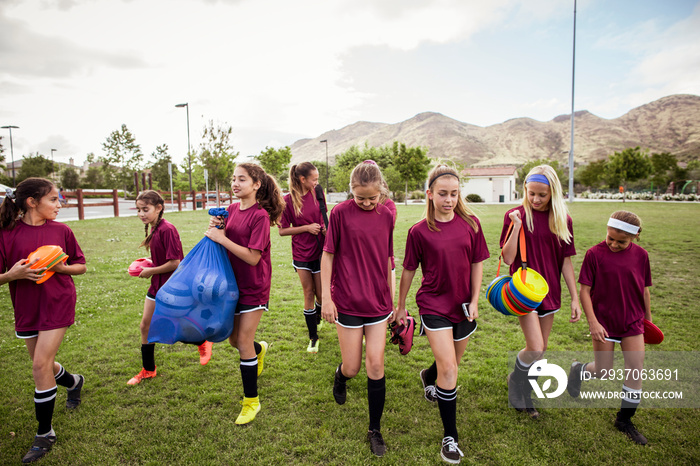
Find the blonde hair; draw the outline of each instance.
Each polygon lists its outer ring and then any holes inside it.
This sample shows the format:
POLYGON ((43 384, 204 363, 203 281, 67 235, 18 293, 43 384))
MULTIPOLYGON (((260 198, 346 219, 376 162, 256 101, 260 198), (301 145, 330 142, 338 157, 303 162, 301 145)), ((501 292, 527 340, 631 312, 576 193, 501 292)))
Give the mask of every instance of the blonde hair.
POLYGON ((380 169, 378 165, 372 160, 367 160, 358 164, 351 173, 349 187, 352 192, 356 186, 369 186, 373 185, 380 193, 379 203, 384 203, 388 197, 389 191, 380 169))
MULTIPOLYGON (((302 198, 303 188, 301 184, 300 177, 308 178, 313 171, 318 170, 311 162, 303 162, 297 165, 292 165, 289 174, 289 179, 290 193, 296 217, 301 216, 302 204, 302 198)), ((314 201, 317 205, 318 203, 314 195, 314 201)))
POLYGON ((611 214, 610 218, 615 219, 639 227, 639 230, 637 234, 632 234, 628 232, 615 228, 615 230, 635 238, 639 239, 642 229, 642 221, 637 215, 632 212, 626 211, 620 210, 622 211, 617 211, 611 214))
POLYGON ((532 175, 538 174, 546 177, 549 182, 550 191, 551 195, 549 203, 549 230, 568 245, 572 240, 572 235, 569 230, 567 223, 568 209, 564 199, 562 186, 555 170, 550 165, 540 165, 531 169, 523 182, 524 198, 522 204, 525 210, 527 227, 530 232, 533 232, 534 228, 532 213, 532 206, 527 195, 527 188, 528 178, 532 175))
MULTIPOLYGON (((479 218, 467 205, 461 195, 459 190, 457 204, 454 209, 454 212, 466 221, 472 228, 476 232, 478 232, 478 225, 475 219, 479 218)), ((428 190, 432 191, 432 186, 439 176, 455 176, 459 182, 459 175, 455 169, 443 164, 439 164, 432 169, 428 175, 428 190)), ((435 206, 429 198, 426 203, 426 208, 424 216, 429 229, 432 231, 440 231, 435 222, 435 206)))

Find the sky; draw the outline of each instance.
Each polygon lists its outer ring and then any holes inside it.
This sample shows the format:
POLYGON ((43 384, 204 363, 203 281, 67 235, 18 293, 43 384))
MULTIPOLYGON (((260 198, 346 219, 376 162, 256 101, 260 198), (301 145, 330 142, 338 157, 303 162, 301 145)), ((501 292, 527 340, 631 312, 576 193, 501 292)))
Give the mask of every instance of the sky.
MULTIPOLYGON (((89 152, 103 156, 102 143, 124 123, 134 135, 148 161, 158 145, 166 144, 174 160, 181 163, 187 151, 187 110, 192 148, 197 149, 206 123, 233 127, 233 147, 243 158, 258 154, 267 147, 277 148, 361 121, 397 123, 429 110, 469 124, 488 126, 521 116, 546 121, 571 112, 574 0, 0 0, 0 126, 12 125, 14 159, 37 152, 58 161, 82 163, 89 152), (174 107, 188 102, 188 108, 174 107)), ((587 110, 602 118, 614 119, 641 105, 671 94, 700 94, 700 0, 578 0, 576 20, 575 111, 587 110)), ((1 129, 6 159, 10 161, 9 130, 1 129)))

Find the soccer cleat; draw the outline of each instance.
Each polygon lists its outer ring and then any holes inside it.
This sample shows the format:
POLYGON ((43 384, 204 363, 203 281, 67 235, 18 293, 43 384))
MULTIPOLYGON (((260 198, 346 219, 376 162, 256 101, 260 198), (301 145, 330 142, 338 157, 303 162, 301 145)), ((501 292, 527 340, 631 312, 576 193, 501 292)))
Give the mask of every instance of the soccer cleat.
POLYGON ((425 369, 420 371, 419 375, 424 389, 424 396, 427 401, 433 403, 437 401, 437 398, 435 385, 429 385, 425 378, 426 376, 427 369, 425 369))
POLYGON ((442 459, 447 462, 453 464, 458 464, 461 462, 461 458, 464 456, 463 452, 459 449, 458 444, 453 437, 449 436, 443 438, 442 442, 441 455, 442 459))
POLYGON ((394 323, 390 325, 390 329, 391 335, 390 340, 392 344, 398 344, 399 346, 400 354, 405 355, 409 353, 412 347, 415 327, 415 321, 413 317, 407 316, 406 319, 406 325, 401 325, 394 323))
POLYGON ((205 365, 209 362, 212 356, 212 352, 213 342, 206 341, 198 346, 200 357, 200 364, 205 365))
POLYGON ((575 398, 579 397, 580 393, 581 385, 582 381, 581 377, 583 372, 584 364, 579 362, 573 362, 570 369, 567 386, 567 390, 570 396, 575 398))
POLYGON ((367 434, 367 439, 370 444, 370 448, 372 452, 375 456, 382 457, 386 452, 387 448, 380 431, 376 430, 369 430, 367 434))
POLYGON ((31 463, 37 461, 45 456, 49 452, 56 441, 56 436, 36 436, 32 445, 30 449, 27 453, 22 459, 22 463, 31 463))
POLYGON ((127 383, 127 385, 134 385, 138 384, 144 379, 148 379, 156 377, 156 372, 155 368, 153 371, 148 371, 143 368, 142 369, 136 376, 135 376, 130 379, 127 383))
POLYGON ((262 374, 264 365, 264 360, 267 350, 269 346, 267 342, 263 341, 258 342, 261 346, 261 350, 259 354, 257 356, 258 362, 258 366, 257 373, 258 377, 262 374))
POLYGON ((340 380, 341 363, 336 370, 335 375, 333 389, 333 395, 335 400, 337 404, 341 405, 346 402, 346 398, 347 390, 346 383, 340 380))
POLYGON ((645 436, 641 434, 630 420, 624 420, 616 419, 614 424, 617 429, 622 432, 626 434, 631 440, 640 445, 646 445, 648 442, 645 436))
POLYGON ((261 408, 259 400, 257 396, 253 398, 244 398, 240 403, 242 406, 241 412, 235 422, 235 424, 241 425, 249 423, 255 419, 256 415, 260 410, 261 408))
POLYGON ((510 382, 513 375, 513 371, 507 376, 508 394, 508 398, 509 402, 517 411, 521 412, 525 412, 525 404, 523 399, 522 390, 522 385, 514 381, 510 382))
POLYGON ((307 352, 310 353, 318 353, 319 349, 319 339, 311 339, 307 348, 307 352))
POLYGON ((540 417, 540 413, 536 409, 532 401, 531 394, 531 386, 527 380, 523 385, 524 388, 523 393, 523 399, 525 407, 525 411, 531 419, 537 419, 540 417))
POLYGON ((81 390, 83 386, 85 380, 84 376, 80 375, 76 375, 79 379, 79 381, 75 387, 75 388, 67 390, 66 409, 74 409, 78 407, 81 403, 81 390))

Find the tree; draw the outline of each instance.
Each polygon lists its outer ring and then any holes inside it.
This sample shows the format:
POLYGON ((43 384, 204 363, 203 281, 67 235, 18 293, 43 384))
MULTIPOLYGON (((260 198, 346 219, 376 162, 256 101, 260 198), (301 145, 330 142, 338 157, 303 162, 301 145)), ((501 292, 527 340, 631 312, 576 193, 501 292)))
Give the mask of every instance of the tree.
MULTIPOLYGON (((319 177, 318 182, 325 189, 327 188, 326 183, 327 179, 330 180, 333 172, 333 166, 327 165, 325 161, 320 161, 316 160, 311 162, 317 169, 319 173, 319 177)), ((327 187, 330 189, 330 186, 327 187)))
POLYGON ((285 147, 278 149, 267 147, 257 156, 255 158, 266 172, 281 181, 286 179, 288 176, 288 170, 292 155, 289 145, 285 147))
POLYGON ((83 181, 83 185, 85 188, 96 189, 103 188, 105 187, 104 180, 103 171, 96 167, 89 167, 86 173, 85 177, 83 181))
POLYGON ((406 147, 405 144, 394 141, 392 148, 393 157, 392 160, 394 168, 398 171, 400 178, 405 184, 405 201, 407 205, 408 193, 408 186, 410 182, 421 182, 427 177, 427 173, 431 163, 426 154, 426 149, 419 147, 406 147))
MULTIPOLYGON (((156 188, 163 191, 170 191, 170 176, 167 164, 172 163, 172 159, 168 152, 168 148, 167 144, 162 144, 164 145, 157 146, 151 156, 155 160, 150 167, 152 180, 156 188)), ((177 166, 173 166, 173 182, 177 174, 177 166)))
POLYGON ((80 181, 80 177, 77 171, 72 167, 68 167, 63 170, 61 177, 61 183, 62 187, 69 190, 73 190, 78 188, 80 181))
POLYGON ((667 152, 663 153, 655 153, 650 156, 650 160, 652 167, 651 181, 658 187, 665 187, 674 179, 674 170, 677 166, 677 160, 675 156, 667 152))
POLYGON ((200 145, 201 150, 199 157, 203 168, 207 169, 209 178, 213 183, 218 194, 221 184, 230 179, 235 167, 235 160, 240 153, 235 152, 230 142, 230 138, 232 131, 232 126, 222 126, 214 127, 214 123, 210 120, 208 126, 205 126, 202 137, 203 141, 200 145))
POLYGON ((641 151, 639 146, 632 148, 628 148, 620 152, 616 152, 610 157, 606 166, 606 173, 605 177, 610 187, 620 186, 624 187, 623 196, 624 203, 627 187, 627 183, 645 178, 652 172, 652 165, 647 155, 641 151))
POLYGON ((598 160, 590 163, 584 166, 580 166, 576 172, 577 182, 584 186, 595 189, 599 187, 604 182, 604 178, 607 161, 605 160, 598 160))
POLYGON ((4 152, 5 150, 2 143, 3 136, 0 136, 0 162, 4 162, 5 160, 4 152))
POLYGON ((45 178, 54 171, 54 166, 53 162, 37 152, 33 155, 23 158, 22 164, 16 177, 17 184, 18 183, 30 177, 40 177, 45 178))
POLYGON ((104 176, 106 182, 113 183, 124 188, 126 197, 127 188, 133 184, 133 172, 141 170, 143 162, 143 155, 141 151, 140 145, 135 142, 135 138, 125 124, 121 124, 121 130, 113 131, 102 145, 105 155, 99 159, 103 164, 102 168, 104 176))
POLYGON ((516 188, 519 193, 523 194, 522 186, 527 174, 535 167, 541 165, 548 165, 552 167, 557 174, 562 185, 562 189, 565 190, 565 187, 568 186, 568 177, 564 172, 558 161, 554 160, 540 159, 538 160, 530 161, 517 170, 516 183, 516 188))

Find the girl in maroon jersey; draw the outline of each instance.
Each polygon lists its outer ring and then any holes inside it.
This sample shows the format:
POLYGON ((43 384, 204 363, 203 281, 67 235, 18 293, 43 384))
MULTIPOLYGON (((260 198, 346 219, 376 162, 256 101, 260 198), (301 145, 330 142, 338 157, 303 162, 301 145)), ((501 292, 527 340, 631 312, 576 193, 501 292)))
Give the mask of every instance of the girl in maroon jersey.
POLYGON ((56 435, 52 427, 52 420, 58 384, 67 388, 66 408, 75 409, 81 404, 81 392, 85 379, 82 375, 70 374, 54 359, 68 327, 75 322, 76 289, 71 276, 86 273, 85 257, 73 233, 67 225, 55 221, 61 205, 57 188, 50 181, 39 178, 29 178, 19 183, 14 193, 10 188, 0 209, 0 284, 9 283, 10 294, 14 309, 16 336, 24 340, 30 356, 35 387, 34 397, 36 418, 38 422, 37 433, 31 448, 23 459, 24 463, 34 462, 46 455, 56 441, 56 435), (50 269, 55 274, 43 283, 37 284, 45 268, 33 269, 29 268, 38 260, 26 261, 28 255, 38 248, 47 245, 59 245, 68 257, 65 262, 60 261, 50 269))
POLYGON ((641 219, 632 212, 618 211, 612 214, 607 225, 606 240, 587 250, 579 276, 581 301, 588 321, 593 345, 595 360, 586 364, 574 362, 571 367, 567 389, 571 396, 579 397, 582 378, 595 377, 613 369, 613 354, 615 343, 619 343, 623 351, 626 373, 623 389, 624 395, 614 425, 636 443, 645 445, 648 441, 635 427, 631 419, 640 403, 642 379, 637 375, 642 372, 644 356, 644 319, 652 321, 649 288, 652 284, 648 252, 632 242, 641 234, 641 219))
POLYGON ((525 411, 533 418, 540 417, 531 400, 531 386, 528 380, 528 371, 532 364, 541 358, 546 349, 555 314, 561 308, 561 277, 563 276, 571 297, 571 309, 570 322, 578 322, 581 314, 571 256, 576 254, 574 243, 572 222, 565 203, 561 184, 555 170, 546 164, 531 169, 524 182, 524 196, 522 206, 509 210, 505 215, 500 242, 504 262, 510 265, 510 274, 515 273, 522 265, 518 243, 520 231, 524 227, 528 266, 543 275, 549 286, 549 293, 535 311, 518 319, 526 341, 526 346, 517 355, 514 371, 508 375, 508 396, 511 404, 517 411, 525 411), (511 235, 506 237, 511 221, 513 226, 511 235))
POLYGON ((461 196, 459 176, 455 170, 445 165, 438 165, 429 173, 425 219, 412 226, 408 233, 395 320, 404 321, 406 314, 406 299, 417 268, 421 266, 423 278, 416 299, 423 328, 428 338, 435 360, 430 367, 420 372, 426 400, 433 402, 437 400, 444 429, 441 452, 441 457, 449 463, 458 464, 463 455, 458 446, 456 415, 458 366, 466 348, 469 337, 477 328, 478 302, 483 272, 483 261, 489 257, 488 248, 478 218, 467 206, 461 196))
MULTIPOLYGON (((148 342, 148 335, 153 314, 155 310, 155 299, 158 291, 170 277, 184 257, 181 241, 176 228, 169 222, 163 218, 164 210, 164 200, 158 192, 151 190, 142 191, 137 197, 136 204, 138 217, 144 223, 145 237, 141 245, 150 251, 153 267, 144 267, 138 277, 143 278, 151 278, 151 283, 144 302, 144 309, 140 325, 142 364, 142 370, 128 381, 128 385, 137 385, 144 379, 152 378, 157 375, 154 354, 155 344, 148 342)), ((206 364, 211 356, 211 342, 203 342, 199 347, 201 364, 206 364)))
POLYGON ((362 364, 363 336, 365 337, 365 361, 369 410, 369 429, 367 435, 371 450, 376 456, 382 456, 387 448, 380 431, 380 423, 385 401, 386 387, 384 372, 384 357, 387 323, 392 312, 390 259, 393 255, 393 219, 390 211, 381 202, 388 193, 384 187, 381 171, 374 161, 365 161, 354 168, 350 177, 350 186, 353 198, 337 205, 331 212, 327 237, 321 262, 322 288, 322 315, 325 320, 336 323, 342 359, 335 372, 333 394, 337 403, 343 405, 346 400, 346 382, 358 374, 362 364))
POLYGON ((229 339, 230 344, 239 350, 240 366, 244 394, 241 413, 234 423, 246 424, 252 421, 261 408, 258 395, 257 378, 263 371, 263 364, 268 345, 265 341, 255 342, 255 335, 263 313, 268 310, 271 282, 270 227, 277 224, 284 208, 284 201, 275 179, 266 173, 259 165, 244 163, 236 166, 232 179, 231 189, 240 201, 228 207, 229 216, 223 229, 216 228, 223 222, 219 217, 211 217, 206 236, 225 247, 239 288, 239 300, 235 312, 233 332, 229 339))
POLYGON ((315 189, 318 182, 319 173, 315 166, 309 162, 304 162, 291 166, 289 174, 290 193, 284 197, 285 206, 280 224, 279 233, 282 236, 292 235, 293 265, 300 278, 304 295, 304 315, 310 340, 307 349, 308 353, 317 353, 319 348, 318 325, 321 321, 321 289, 320 260, 326 231, 315 189))

